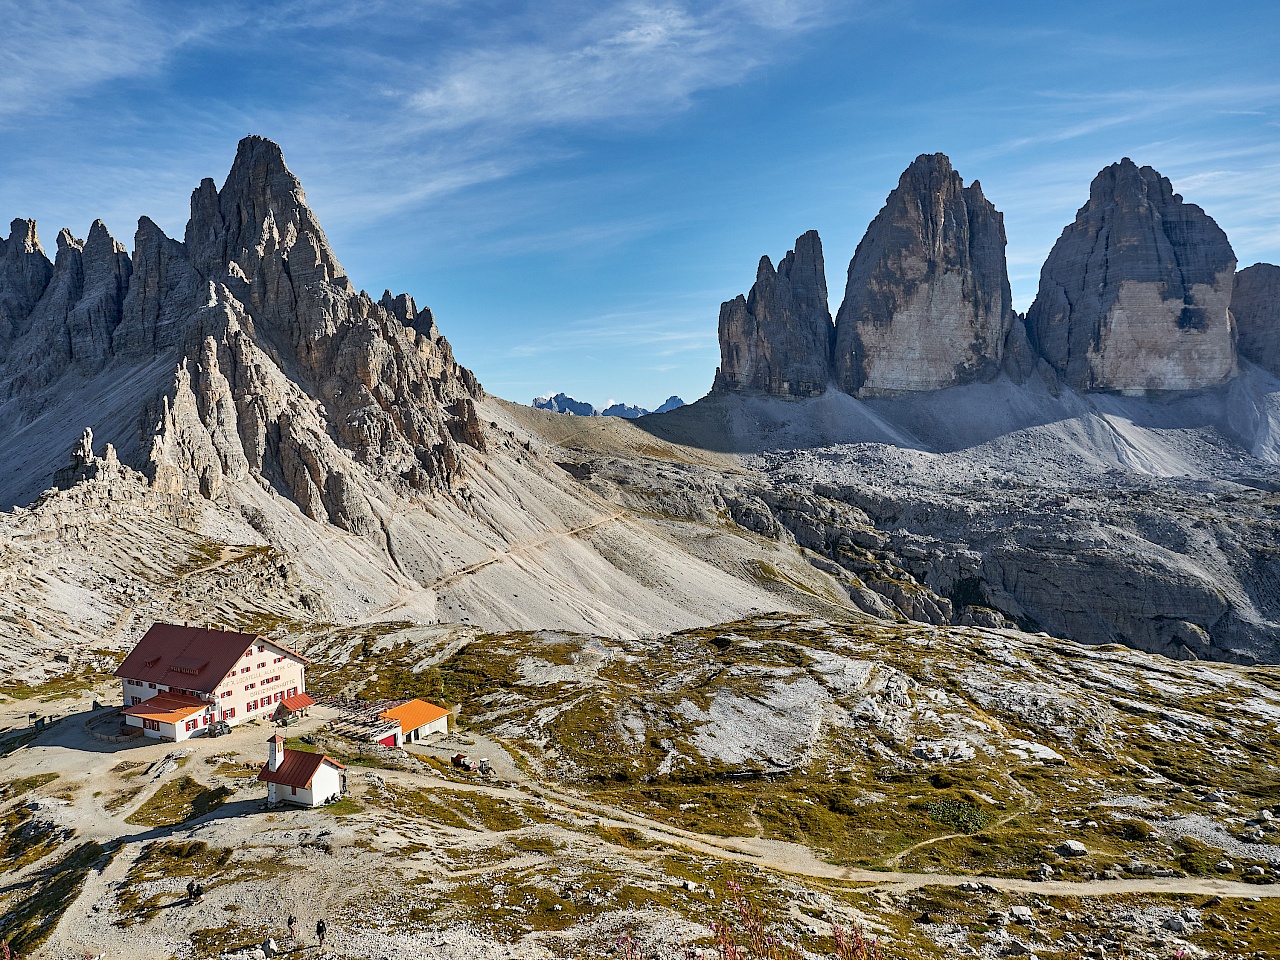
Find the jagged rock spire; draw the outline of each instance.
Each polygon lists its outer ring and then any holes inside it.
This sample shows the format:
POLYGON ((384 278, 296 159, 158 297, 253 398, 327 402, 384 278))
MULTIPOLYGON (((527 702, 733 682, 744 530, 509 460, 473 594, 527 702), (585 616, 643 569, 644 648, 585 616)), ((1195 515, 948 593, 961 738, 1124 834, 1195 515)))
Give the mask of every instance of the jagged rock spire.
POLYGON ((742 391, 801 397, 819 395, 825 391, 830 380, 829 356, 832 331, 821 242, 816 230, 802 234, 775 270, 767 255, 759 261, 756 281, 747 297, 740 296, 721 305, 719 331, 722 360, 713 389, 721 391, 742 391))
POLYGON ((228 281, 235 293, 240 294, 239 283, 253 279, 263 261, 279 254, 289 258, 291 278, 299 285, 320 281, 337 282, 346 287, 345 274, 307 202, 301 183, 286 166, 280 146, 264 138, 251 135, 240 141, 234 161, 221 190, 207 177, 193 193, 185 240, 189 259, 206 279, 228 281))
POLYGON ((838 384, 847 392, 872 394, 936 389, 995 377, 1002 364, 1006 340, 1014 324, 1006 265, 1003 217, 984 196, 977 180, 967 188, 945 154, 920 155, 905 171, 859 245, 849 268, 844 300, 837 315, 833 363, 838 384))
MULTIPOLYGON (((171 404, 156 414, 165 424, 155 458, 201 477, 201 487, 215 493, 222 479, 258 474, 287 492, 308 515, 370 534, 378 525, 350 456, 381 479, 414 491, 450 486, 463 470, 459 445, 484 448, 484 432, 471 402, 483 394, 473 375, 456 363, 444 338, 418 338, 414 330, 420 315, 411 298, 385 298, 381 305, 354 288, 337 261, 296 177, 288 169, 278 145, 257 136, 243 139, 221 191, 205 179, 192 195, 192 216, 186 231, 185 256, 211 288, 211 300, 196 312, 202 319, 182 344, 186 357, 171 404)), ((189 278, 180 278, 179 292, 189 289, 189 278)))
POLYGON ((1225 233, 1200 207, 1186 202, 1157 171, 1126 158, 1102 170, 1091 184, 1089 199, 1057 241, 1043 267, 1038 294, 1026 317, 1033 345, 1066 382, 1077 389, 1134 391, 1195 389, 1228 379, 1236 370, 1230 305, 1236 260, 1225 233))
POLYGON ((0 344, 13 339, 25 328, 26 321, 43 294, 53 275, 53 266, 41 247, 37 234, 35 220, 16 219, 11 222, 9 240, 0 239, 0 344))
POLYGON ((435 339, 439 336, 431 309, 427 306, 419 310, 412 296, 405 294, 393 295, 390 290, 385 290, 379 303, 387 313, 400 321, 404 326, 429 339, 435 339))
POLYGON ((112 357, 112 338, 121 316, 121 308, 129 286, 132 268, 127 251, 111 235, 101 220, 93 221, 86 242, 75 238, 68 229, 58 232, 57 251, 52 275, 41 297, 24 322, 23 336, 14 344, 12 362, 19 369, 9 388, 26 393, 51 383, 72 366, 84 375, 102 369, 112 357))
POLYGON ((168 237, 150 218, 143 216, 139 221, 134 240, 133 270, 128 293, 122 306, 122 319, 113 336, 113 349, 121 360, 139 360, 160 355, 177 347, 186 335, 188 325, 198 309, 213 300, 209 282, 202 278, 187 258, 185 244, 168 237))

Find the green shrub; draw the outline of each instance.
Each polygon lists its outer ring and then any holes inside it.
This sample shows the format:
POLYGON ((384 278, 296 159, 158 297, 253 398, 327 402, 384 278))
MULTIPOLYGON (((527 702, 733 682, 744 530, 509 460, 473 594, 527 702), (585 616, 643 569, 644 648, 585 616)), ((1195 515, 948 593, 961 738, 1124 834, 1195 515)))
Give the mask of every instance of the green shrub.
POLYGON ((972 804, 952 799, 941 799, 930 802, 927 807, 930 818, 936 822, 966 834, 973 834, 984 828, 990 821, 991 817, 972 804))

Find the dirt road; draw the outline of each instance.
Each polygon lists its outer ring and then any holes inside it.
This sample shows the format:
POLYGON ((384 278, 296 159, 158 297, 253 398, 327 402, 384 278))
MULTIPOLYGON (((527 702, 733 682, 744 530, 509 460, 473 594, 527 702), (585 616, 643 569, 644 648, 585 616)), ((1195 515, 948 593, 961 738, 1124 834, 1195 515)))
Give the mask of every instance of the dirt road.
MULTIPOLYGON (((918 873, 845 867, 823 861, 804 845, 762 838, 714 836, 680 828, 626 810, 587 799, 540 784, 513 788, 440 779, 385 770, 379 774, 408 786, 436 786, 483 793, 509 800, 540 799, 558 812, 575 817, 589 816, 603 826, 633 828, 653 842, 801 877, 872 885, 884 889, 906 890, 930 885, 953 886, 978 881, 998 890, 1054 896, 1101 896, 1140 893, 1215 895, 1226 897, 1280 897, 1280 885, 1258 885, 1217 878, 1179 878, 1137 877, 1117 880, 1049 881, 964 874, 918 873)), ((575 836, 573 831, 550 824, 548 829, 567 840, 575 836)))

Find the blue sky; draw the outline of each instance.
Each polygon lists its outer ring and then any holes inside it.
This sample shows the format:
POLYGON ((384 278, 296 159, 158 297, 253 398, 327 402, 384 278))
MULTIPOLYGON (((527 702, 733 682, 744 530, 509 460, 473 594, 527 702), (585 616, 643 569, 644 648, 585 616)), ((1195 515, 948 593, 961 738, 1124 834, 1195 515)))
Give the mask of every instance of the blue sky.
POLYGON ((1126 155, 1156 167, 1224 226, 1242 264, 1280 260, 1280 6, 1273 2, 1059 2, 681 0, 492 2, 480 0, 145 3, 0 1, 0 218, 36 217, 47 248, 62 225, 82 237, 97 216, 130 246, 137 217, 145 213, 180 238, 192 189, 204 175, 223 180, 239 137, 252 132, 278 140, 353 281, 376 295, 386 286, 432 306, 443 331, 490 391, 518 402, 558 389, 601 405, 613 399, 654 407, 673 392, 691 400, 708 390, 718 358, 716 322, 720 302, 748 289, 761 253, 778 259, 801 232, 816 227, 823 237, 834 310, 855 245, 907 164, 920 152, 945 151, 967 182, 976 179, 1005 216, 1015 305, 1024 310, 1034 296, 1040 265, 1101 167, 1126 155))

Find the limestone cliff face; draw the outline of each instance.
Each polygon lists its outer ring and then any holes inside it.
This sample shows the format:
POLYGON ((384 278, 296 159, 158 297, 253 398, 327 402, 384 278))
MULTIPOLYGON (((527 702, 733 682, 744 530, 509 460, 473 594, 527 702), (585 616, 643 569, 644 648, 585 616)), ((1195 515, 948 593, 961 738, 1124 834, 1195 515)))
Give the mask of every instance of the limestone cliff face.
POLYGON ((1078 389, 1134 392, 1196 389, 1227 380, 1236 373, 1233 324, 1229 312, 1236 261, 1226 235, 1204 211, 1173 192, 1170 182, 1150 167, 1140 167, 1127 158, 1103 170, 1092 182, 1089 199, 1060 237, 1042 269, 1038 295, 1027 316, 1028 331, 1037 350, 1070 386, 1078 389))
POLYGON ((1238 330, 1238 351, 1240 356, 1280 376, 1280 266, 1264 263, 1257 263, 1235 274, 1231 308, 1238 330))
POLYGON ((484 394, 471 372, 456 363, 429 310, 418 311, 411 297, 386 295, 377 303, 348 280, 276 143, 252 136, 242 142, 223 188, 206 179, 194 192, 184 241, 172 240, 147 218, 140 220, 132 259, 97 221, 83 244, 63 230, 55 264, 48 265, 29 222, 18 220, 0 252, 0 335, 12 344, 0 357, 0 388, 32 416, 66 376, 136 379, 146 370, 160 371, 154 392, 137 414, 143 462, 132 464, 165 488, 192 486, 213 499, 230 483, 254 478, 294 500, 307 515, 368 535, 377 531, 376 482, 409 495, 450 489, 463 475, 467 449, 483 450, 487 441, 473 402, 484 394))
POLYGON ((20 334, 25 328, 26 321, 42 296, 52 277, 53 267, 41 247, 33 220, 15 219, 11 223, 9 240, 0 240, 0 344, 6 343, 20 334))
POLYGON ((1002 216, 984 196, 978 181, 966 188, 944 154, 920 155, 905 172, 861 241, 849 268, 845 297, 837 315, 833 361, 837 382, 846 392, 867 395, 933 390, 996 377, 1004 358, 1006 342, 1014 323, 1005 258, 1006 242, 1002 216))
MULTIPOLYGON (((362 530, 371 522, 357 507, 356 481, 330 453, 331 438, 381 480, 420 489, 448 485, 459 472, 458 444, 484 447, 470 402, 481 393, 474 376, 454 361, 450 347, 430 323, 423 334, 410 325, 420 320, 410 298, 383 297, 390 310, 354 288, 335 256, 296 179, 287 169, 278 145, 260 138, 245 138, 222 190, 206 179, 193 194, 185 245, 193 267, 216 291, 212 307, 199 313, 200 325, 188 333, 175 402, 193 400, 217 457, 176 444, 160 448, 178 450, 183 469, 236 478, 248 471, 280 484, 310 515, 362 530), (245 464, 223 435, 238 434, 245 464)), ((181 429, 182 421, 169 419, 165 429, 181 429)))
POLYGON ((181 242, 168 238, 158 226, 147 217, 141 217, 135 234, 132 277, 122 307, 121 321, 113 335, 113 351, 123 362, 145 360, 174 349, 182 342, 186 328, 197 309, 210 301, 213 295, 209 284, 188 260, 185 247, 181 242))
POLYGON ((120 321, 123 302, 133 268, 127 250, 112 237, 100 219, 92 224, 87 241, 80 241, 65 229, 59 232, 53 273, 41 297, 24 322, 20 336, 14 341, 10 363, 21 371, 9 384, 10 391, 27 392, 44 387, 61 376, 69 366, 86 375, 100 371, 112 357, 112 336, 120 321))
POLYGON ((795 249, 787 254, 775 270, 768 256, 760 258, 756 281, 748 295, 723 303, 718 324, 722 361, 715 380, 714 390, 755 392, 783 396, 808 397, 823 394, 830 380, 829 352, 832 333, 821 241, 816 231, 809 231, 796 240, 795 249))

